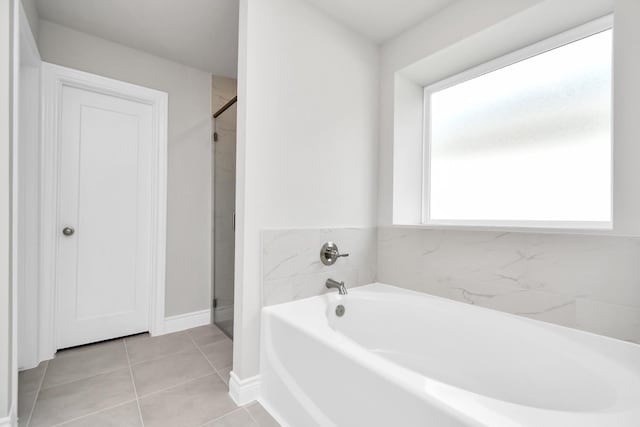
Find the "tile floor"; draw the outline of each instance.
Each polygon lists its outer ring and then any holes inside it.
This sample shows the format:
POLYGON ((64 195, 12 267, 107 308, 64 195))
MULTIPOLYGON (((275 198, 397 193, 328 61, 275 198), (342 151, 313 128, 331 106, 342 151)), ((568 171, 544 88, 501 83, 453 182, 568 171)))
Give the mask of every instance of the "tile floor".
POLYGON ((216 322, 216 325, 224 332, 233 339, 233 319, 229 319, 231 320, 227 320, 216 322))
POLYGON ((43 363, 36 368, 19 372, 19 426, 116 427, 142 426, 149 427, 271 427, 279 425, 258 403, 238 408, 228 396, 228 380, 232 362, 232 341, 215 326, 211 325, 153 338, 145 334, 59 351, 54 359, 43 363))

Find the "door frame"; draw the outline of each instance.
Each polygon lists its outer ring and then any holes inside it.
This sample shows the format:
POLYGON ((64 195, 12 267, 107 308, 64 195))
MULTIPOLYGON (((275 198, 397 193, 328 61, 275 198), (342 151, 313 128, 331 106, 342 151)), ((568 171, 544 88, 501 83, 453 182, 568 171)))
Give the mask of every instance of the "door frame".
POLYGON ((146 104, 152 107, 153 134, 152 139, 153 160, 152 165, 151 235, 148 244, 152 249, 153 255, 150 262, 151 279, 149 297, 149 331, 151 335, 160 335, 164 333, 166 243, 168 97, 167 93, 73 69, 43 62, 42 67, 42 86, 41 191, 41 238, 40 337, 40 360, 52 359, 57 349, 58 339, 56 335, 56 297, 57 293, 56 272, 56 262, 60 235, 58 220, 58 208, 59 186, 58 174, 60 153, 59 128, 63 87, 71 87, 88 90, 146 104))

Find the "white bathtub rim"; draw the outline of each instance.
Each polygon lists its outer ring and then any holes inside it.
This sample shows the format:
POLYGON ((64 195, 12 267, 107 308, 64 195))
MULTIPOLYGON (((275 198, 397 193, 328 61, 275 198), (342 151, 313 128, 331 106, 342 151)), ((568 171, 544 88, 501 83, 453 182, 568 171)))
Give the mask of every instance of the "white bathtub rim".
MULTIPOLYGON (((505 316, 511 319, 535 325, 543 325, 568 331, 575 332, 583 335, 595 337, 602 340, 609 341, 638 348, 640 348, 640 343, 625 340, 573 327, 562 325, 507 312, 451 299, 415 290, 397 287, 397 286, 380 282, 374 282, 369 284, 353 287, 348 289, 349 294, 372 293, 376 294, 390 292, 397 294, 413 295, 419 297, 435 300, 439 302, 455 306, 469 308, 483 312, 501 316, 505 316)), ((329 291, 323 295, 305 297, 291 301, 275 304, 263 307, 262 310, 268 312, 309 300, 320 298, 326 298, 339 297, 334 291, 329 291)))

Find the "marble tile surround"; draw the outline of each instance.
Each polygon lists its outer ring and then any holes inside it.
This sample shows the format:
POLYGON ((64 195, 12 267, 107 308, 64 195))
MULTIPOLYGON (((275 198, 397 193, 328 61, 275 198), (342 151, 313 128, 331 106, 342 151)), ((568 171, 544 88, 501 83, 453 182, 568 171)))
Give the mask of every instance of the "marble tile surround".
POLYGON ((376 278, 377 236, 376 228, 357 228, 266 230, 262 231, 262 272, 263 284, 262 299, 265 306, 327 293, 325 282, 328 277, 344 282, 348 288, 374 282, 376 278), (349 257, 341 258, 332 266, 326 266, 321 263, 319 256, 322 245, 329 240, 335 242, 342 253, 350 253, 349 257))
POLYGON ((429 230, 383 227, 378 230, 378 259, 377 281, 527 317, 640 343, 640 238, 553 234, 511 233, 472 231, 429 230))
POLYGON ((266 230, 262 232, 263 284, 262 300, 265 306, 326 293, 324 282, 328 277, 345 281, 348 287, 359 286, 376 281, 501 311, 640 343, 640 237, 625 237, 472 231, 434 230, 391 227, 374 228, 351 228, 266 230), (340 259, 334 266, 326 267, 318 260, 321 244, 329 240, 336 242, 341 251, 350 253, 351 257, 340 259))

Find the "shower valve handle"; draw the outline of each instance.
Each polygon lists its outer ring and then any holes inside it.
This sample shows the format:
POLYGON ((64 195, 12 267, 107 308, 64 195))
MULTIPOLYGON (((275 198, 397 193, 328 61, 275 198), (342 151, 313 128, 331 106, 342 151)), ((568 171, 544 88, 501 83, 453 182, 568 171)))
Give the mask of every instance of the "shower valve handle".
POLYGON ((328 266, 332 265, 336 262, 338 258, 343 257, 348 257, 349 255, 348 253, 340 254, 338 248, 336 244, 332 242, 326 242, 322 247, 320 253, 320 258, 323 264, 328 266))

